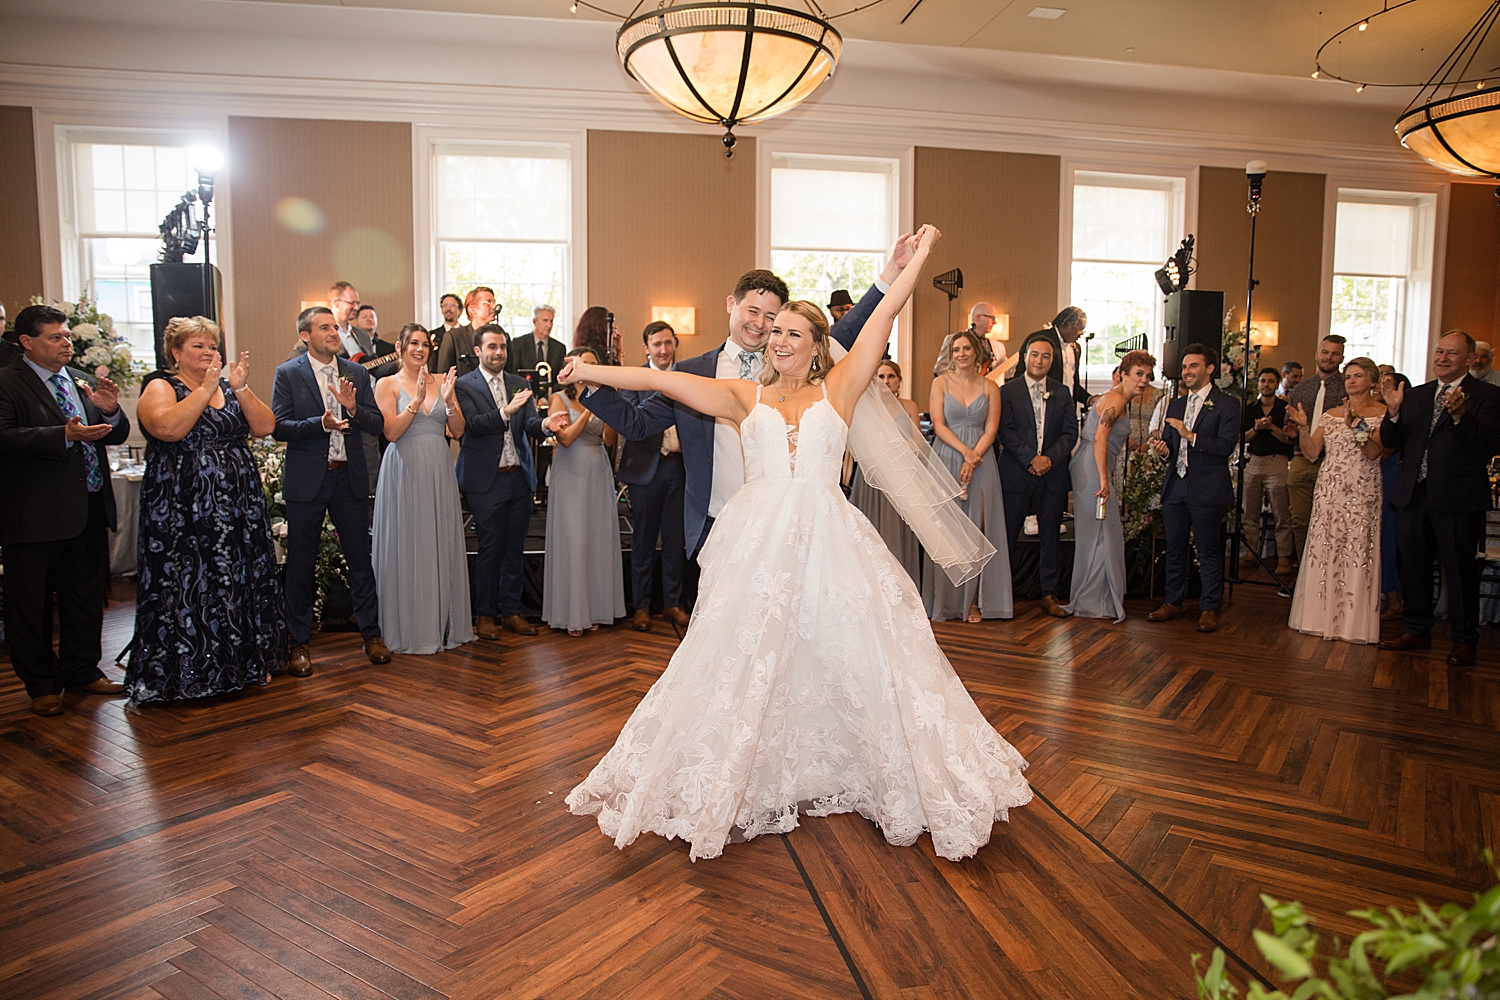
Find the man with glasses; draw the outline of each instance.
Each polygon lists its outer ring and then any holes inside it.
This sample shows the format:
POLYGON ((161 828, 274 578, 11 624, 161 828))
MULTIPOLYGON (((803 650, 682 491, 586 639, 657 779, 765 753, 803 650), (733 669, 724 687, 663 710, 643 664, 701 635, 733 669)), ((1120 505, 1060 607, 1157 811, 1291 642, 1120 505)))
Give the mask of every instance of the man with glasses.
MULTIPOLYGON (((994 306, 986 302, 978 302, 971 308, 969 332, 975 335, 981 345, 980 366, 992 365, 995 359, 993 349, 987 336, 996 322, 997 314, 994 306)), ((933 368, 933 377, 947 373, 949 367, 952 345, 956 333, 951 333, 944 338, 936 363, 933 368)))

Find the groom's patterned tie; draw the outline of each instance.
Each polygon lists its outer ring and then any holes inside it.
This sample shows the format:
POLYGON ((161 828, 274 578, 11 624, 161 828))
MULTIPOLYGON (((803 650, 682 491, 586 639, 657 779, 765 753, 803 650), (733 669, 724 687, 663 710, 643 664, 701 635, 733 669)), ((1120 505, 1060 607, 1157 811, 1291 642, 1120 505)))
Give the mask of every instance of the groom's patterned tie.
MULTIPOLYGON (((1436 429, 1437 424, 1444 410, 1444 400, 1451 387, 1448 383, 1440 382, 1429 427, 1429 443, 1432 431, 1436 429)), ((1418 482, 1424 481, 1428 473, 1428 464, 1427 449, 1424 445, 1423 455, 1419 471, 1418 482)))
MULTIPOLYGON (((104 482, 96 448, 91 441, 80 441, 80 445, 84 456, 86 471, 87 492, 97 492, 102 489, 104 482)), ((55 399, 66 416, 70 418, 77 416, 81 416, 65 389, 67 377, 61 372, 57 372, 51 379, 55 399)))
MULTIPOLYGON (((1176 468, 1178 478, 1185 478, 1188 466, 1188 454, 1189 442, 1185 432, 1180 439, 1176 468)), ((1185 414, 1184 425, 1190 431, 1194 424, 1200 401, 1199 397, 1194 393, 1189 395, 1185 414)))
POLYGON ((739 358, 739 378, 748 380, 753 378, 753 364, 756 359, 761 357, 761 353, 757 352, 741 351, 739 358))

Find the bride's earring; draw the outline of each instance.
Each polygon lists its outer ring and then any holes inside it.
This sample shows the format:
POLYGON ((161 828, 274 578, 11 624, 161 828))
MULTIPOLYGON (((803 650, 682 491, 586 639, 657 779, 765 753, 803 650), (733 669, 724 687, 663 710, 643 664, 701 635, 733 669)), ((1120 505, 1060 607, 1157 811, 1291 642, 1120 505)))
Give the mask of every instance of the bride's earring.
POLYGON ((815 355, 812 360, 810 369, 812 372, 816 372, 820 370, 820 365, 819 358, 815 355))

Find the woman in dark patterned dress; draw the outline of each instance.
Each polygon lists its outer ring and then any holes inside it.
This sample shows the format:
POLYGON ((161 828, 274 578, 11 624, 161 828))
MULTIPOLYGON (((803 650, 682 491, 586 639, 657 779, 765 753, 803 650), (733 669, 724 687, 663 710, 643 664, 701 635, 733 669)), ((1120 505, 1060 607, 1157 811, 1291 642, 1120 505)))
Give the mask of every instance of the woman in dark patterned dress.
POLYGON ((281 609, 283 603, 263 486, 246 437, 269 435, 275 423, 271 410, 247 387, 248 352, 221 377, 220 332, 216 323, 201 317, 171 319, 164 334, 164 352, 171 361, 166 372, 151 377, 143 388, 136 414, 149 443, 141 497, 135 646, 125 678, 125 693, 136 703, 206 697, 264 683, 287 663, 287 631, 281 609))

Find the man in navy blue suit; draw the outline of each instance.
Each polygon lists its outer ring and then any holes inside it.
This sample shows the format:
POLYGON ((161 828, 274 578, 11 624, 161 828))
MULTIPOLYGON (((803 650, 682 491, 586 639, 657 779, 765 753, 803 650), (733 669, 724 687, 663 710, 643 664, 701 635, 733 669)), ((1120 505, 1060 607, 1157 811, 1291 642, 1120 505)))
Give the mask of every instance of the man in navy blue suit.
POLYGON ((319 306, 302 311, 297 329, 308 350, 276 368, 271 404, 276 420, 273 437, 287 443, 283 480, 288 525, 285 600, 291 646, 287 671, 302 678, 312 673, 309 647, 313 614, 315 573, 325 513, 331 518, 348 566, 354 615, 363 637, 366 655, 373 664, 389 663, 391 655, 380 635, 377 592, 371 562, 369 483, 364 436, 377 437, 383 432, 383 417, 374 399, 369 376, 363 368, 337 356, 342 343, 332 310, 319 306))
MULTIPOLYGON (((631 555, 633 626, 637 631, 650 631, 650 610, 653 594, 653 573, 658 535, 660 536, 664 619, 684 629, 690 619, 681 606, 685 557, 684 520, 685 473, 682 452, 675 426, 638 441, 626 441, 622 450, 616 479, 628 485, 634 530, 631 555)), ((647 355, 646 365, 664 371, 673 369, 678 339, 671 325, 656 320, 644 327, 643 340, 647 355)), ((643 402, 652 394, 626 390, 620 393, 631 405, 643 402)))
POLYGON ((499 325, 487 324, 475 331, 479 367, 457 379, 454 390, 466 423, 456 468, 457 479, 476 522, 477 548, 473 579, 477 636, 492 640, 501 638, 503 628, 522 635, 536 635, 539 631, 520 614, 525 543, 530 524, 536 480, 528 436, 540 440, 547 435, 525 378, 505 371, 510 338, 499 325))
POLYGON ((1196 342, 1183 349, 1181 381, 1188 394, 1174 399, 1167 408, 1162 438, 1151 445, 1156 453, 1172 462, 1166 473, 1162 500, 1166 542, 1166 578, 1164 602, 1147 617, 1150 622, 1165 622, 1180 615, 1186 587, 1191 543, 1189 535, 1196 544, 1202 586, 1198 630, 1211 633, 1218 628, 1217 614, 1222 596, 1224 556, 1222 526, 1225 511, 1235 499, 1227 460, 1236 447, 1241 425, 1238 399, 1220 391, 1211 381, 1218 361, 1215 351, 1196 342))
POLYGON ((1381 643, 1381 648, 1402 651, 1430 649, 1433 614, 1433 558, 1440 559, 1448 592, 1448 611, 1453 645, 1446 662, 1456 667, 1475 664, 1479 626, 1479 591, 1486 512, 1490 506, 1489 459, 1500 450, 1500 390, 1468 372, 1476 341, 1465 332, 1454 330, 1442 337, 1434 349, 1432 369, 1438 378, 1415 388, 1386 394, 1387 414, 1380 431, 1382 445, 1397 449, 1400 465, 1389 503, 1397 510, 1397 546, 1405 615, 1404 634, 1381 643))
POLYGON ((1045 338, 1037 338, 1029 343, 1024 358, 1025 376, 1008 380, 1001 388, 1001 417, 997 436, 1002 448, 998 465, 1004 499, 1008 545, 1014 550, 1027 515, 1036 514, 1039 527, 1039 558, 1043 608, 1054 617, 1070 616, 1058 600, 1060 582, 1059 535, 1071 485, 1069 459, 1079 434, 1072 397, 1066 385, 1048 376, 1053 364, 1053 347, 1045 338))
MULTIPOLYGON (((695 559, 724 504, 744 485, 743 462, 738 427, 728 420, 716 420, 653 392, 637 403, 629 400, 611 387, 591 387, 579 397, 586 406, 628 440, 641 440, 676 425, 685 465, 684 510, 686 549, 695 559)), ((786 284, 770 271, 757 269, 743 275, 726 301, 729 324, 728 340, 720 347, 676 365, 674 369, 710 378, 757 378, 764 367, 764 354, 775 315, 790 298, 786 284)), ((911 259, 915 246, 909 233, 896 241, 882 275, 851 310, 831 328, 831 337, 848 349, 894 279, 911 259)))

